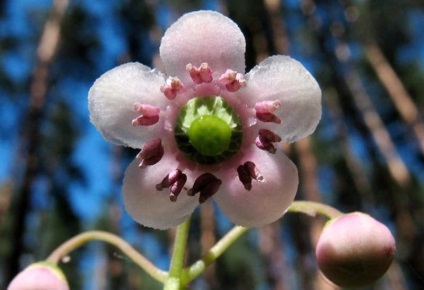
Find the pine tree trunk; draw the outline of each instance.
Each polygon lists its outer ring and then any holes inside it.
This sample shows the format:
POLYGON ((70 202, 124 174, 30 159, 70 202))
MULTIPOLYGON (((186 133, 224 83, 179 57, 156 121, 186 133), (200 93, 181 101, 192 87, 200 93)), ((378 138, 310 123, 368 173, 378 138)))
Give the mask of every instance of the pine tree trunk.
MULTIPOLYGON (((207 202, 202 206, 200 214, 201 224, 201 245, 202 255, 205 255, 210 248, 216 243, 215 227, 215 223, 214 208, 212 202, 207 202)), ((204 275, 207 285, 209 285, 209 289, 219 289, 217 281, 216 270, 215 263, 206 268, 204 275)))
POLYGON ((24 235, 27 215, 30 210, 30 204, 32 187, 38 171, 39 165, 37 152, 40 142, 40 124, 43 119, 43 111, 46 100, 49 82, 49 67, 54 58, 59 43, 60 35, 60 26, 65 11, 68 4, 68 0, 55 0, 49 17, 44 27, 37 50, 37 60, 32 79, 30 90, 29 108, 27 117, 23 124, 23 130, 21 140, 23 151, 23 166, 24 170, 21 185, 14 197, 12 234, 13 246, 11 251, 6 259, 6 269, 5 280, 7 284, 20 270, 20 258, 25 249, 24 235))
POLYGON ((407 167, 399 155, 392 139, 374 106, 369 95, 367 93, 357 72, 352 69, 349 69, 346 78, 346 82, 355 103, 361 113, 365 123, 372 135, 375 143, 379 149, 380 152, 388 165, 389 171, 393 178, 401 187, 405 187, 409 184, 411 179, 409 171, 407 167))
MULTIPOLYGON (((322 202, 318 187, 317 164, 317 160, 312 152, 311 137, 307 137, 295 143, 295 146, 299 162, 299 174, 301 181, 300 189, 305 200, 318 202, 322 202)), ((317 243, 324 224, 323 220, 316 219, 312 219, 309 225, 310 248, 307 254, 310 255, 314 255, 314 247, 317 243)), ((309 279, 313 280, 314 289, 327 290, 336 289, 332 286, 324 279, 316 267, 311 273, 306 273, 309 279)))

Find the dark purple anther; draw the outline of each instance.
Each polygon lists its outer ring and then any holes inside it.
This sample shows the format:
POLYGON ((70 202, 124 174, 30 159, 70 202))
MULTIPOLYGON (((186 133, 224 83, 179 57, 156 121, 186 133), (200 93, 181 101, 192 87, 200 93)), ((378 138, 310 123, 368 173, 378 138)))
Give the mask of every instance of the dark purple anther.
POLYGON ((273 144, 265 140, 259 136, 258 136, 255 141, 255 144, 259 149, 267 151, 270 153, 274 154, 276 151, 276 149, 273 144))
POLYGON ((164 154, 164 148, 162 144, 161 143, 161 138, 155 138, 146 142, 141 150, 136 157, 136 158, 141 160, 141 161, 139 165, 140 168, 144 168, 150 165, 154 165, 160 161, 164 154))
POLYGON ((170 200, 174 202, 176 201, 178 196, 182 190, 187 180, 187 176, 184 174, 182 174, 177 180, 177 181, 173 183, 170 187, 170 200))
POLYGON ((237 170, 239 179, 243 185, 246 190, 250 191, 252 187, 252 179, 255 179, 256 181, 263 182, 264 178, 254 163, 250 161, 246 161, 243 165, 238 166, 237 170))
POLYGON ((271 113, 260 113, 256 112, 256 115, 257 119, 263 122, 271 122, 279 124, 281 124, 281 119, 278 118, 275 114, 271 113))
POLYGON ((259 134, 255 141, 255 144, 259 149, 267 151, 270 153, 274 154, 276 152, 276 148, 274 147, 273 143, 276 143, 282 141, 282 140, 278 135, 271 131, 267 129, 259 129, 259 134))
POLYGON ((208 198, 212 197, 219 189, 222 183, 222 181, 214 176, 213 174, 209 173, 205 173, 201 175, 200 175, 195 181, 192 188, 188 190, 187 194, 190 196, 194 196, 196 194, 200 192, 199 201, 201 203, 205 202, 208 198))
POLYGON ((257 181, 262 182, 264 181, 264 177, 263 176, 256 166, 255 163, 251 162, 252 161, 248 161, 244 163, 244 169, 245 167, 251 177, 257 181))
POLYGON ((221 180, 216 178, 217 179, 212 180, 209 184, 207 184, 205 188, 204 188, 200 191, 199 202, 199 203, 203 203, 215 194, 219 189, 222 184, 222 182, 221 180))
POLYGON ((281 137, 276 134, 270 130, 266 129, 260 129, 259 132, 259 136, 263 139, 268 140, 266 141, 274 143, 276 142, 280 142, 282 141, 281 137))
POLYGON ((243 165, 239 165, 237 169, 239 179, 244 186, 246 190, 250 191, 252 187, 252 178, 249 172, 245 166, 243 165))
POLYGON ((170 200, 174 202, 176 201, 178 196, 186 183, 187 177, 181 170, 177 169, 176 169, 172 171, 162 180, 162 182, 156 185, 156 189, 159 191, 163 190, 165 188, 169 188, 170 190, 170 197, 169 195, 170 200))

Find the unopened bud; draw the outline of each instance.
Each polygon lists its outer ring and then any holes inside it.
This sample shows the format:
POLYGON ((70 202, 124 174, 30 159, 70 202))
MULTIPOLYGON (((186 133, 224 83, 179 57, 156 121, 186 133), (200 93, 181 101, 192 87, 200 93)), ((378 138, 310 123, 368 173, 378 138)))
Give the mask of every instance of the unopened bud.
POLYGON ((68 290, 70 289, 66 279, 62 271, 56 265, 49 262, 44 261, 42 262, 38 262, 30 265, 17 275, 8 286, 7 290, 68 290))
POLYGON ((387 227, 370 216, 366 214, 358 212, 354 212, 339 217, 328 222, 323 231, 317 244, 316 251, 317 261, 320 269, 327 278, 336 285, 343 287, 361 287, 372 283, 381 277, 388 269, 394 257, 395 249, 395 241, 391 233, 387 227))

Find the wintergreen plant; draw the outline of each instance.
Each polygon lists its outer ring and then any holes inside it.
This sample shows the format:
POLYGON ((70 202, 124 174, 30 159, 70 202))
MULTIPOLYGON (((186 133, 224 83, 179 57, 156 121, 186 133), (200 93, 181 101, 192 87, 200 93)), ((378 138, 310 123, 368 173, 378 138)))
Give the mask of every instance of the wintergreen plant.
MULTIPOLYGON (((395 244, 392 235, 384 225, 365 215, 356 213, 345 215, 327 205, 305 201, 293 202, 299 183, 297 169, 278 147, 281 141, 291 143, 313 133, 321 117, 321 91, 315 79, 299 62, 287 56, 276 55, 268 58, 245 74, 245 39, 238 26, 230 19, 216 12, 200 11, 185 14, 166 31, 160 46, 160 54, 165 70, 164 74, 139 63, 127 63, 106 72, 91 87, 88 98, 91 121, 107 140, 116 144, 142 149, 126 170, 122 190, 125 208, 134 220, 145 226, 163 230, 177 226, 174 248, 169 271, 160 270, 121 238, 107 232, 93 231, 80 234, 61 245, 46 260, 51 264, 56 264, 71 251, 92 240, 100 240, 114 245, 167 289, 183 289, 198 276, 250 227, 258 227, 277 221, 288 211, 328 217, 332 222, 325 228, 317 247, 318 264, 328 279, 341 286, 351 286, 350 274, 358 281, 369 283, 383 275, 393 259, 395 244), (198 261, 189 266, 183 265, 191 216, 196 207, 210 199, 214 200, 223 212, 236 226, 231 230, 198 261), (372 233, 381 233, 378 239, 372 239, 372 233)), ((28 269, 17 276, 8 289, 17 289, 15 285, 32 279, 28 269)), ((56 276, 51 276, 51 286, 59 281, 56 276)))

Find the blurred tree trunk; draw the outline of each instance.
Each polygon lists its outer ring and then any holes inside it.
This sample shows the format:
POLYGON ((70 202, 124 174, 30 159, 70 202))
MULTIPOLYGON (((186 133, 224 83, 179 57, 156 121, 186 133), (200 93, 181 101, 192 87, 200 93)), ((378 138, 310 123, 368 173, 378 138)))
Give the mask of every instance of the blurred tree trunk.
POLYGON ((360 161, 351 150, 351 141, 349 137, 348 130, 344 120, 338 94, 333 88, 324 92, 325 97, 324 102, 328 110, 331 121, 335 128, 336 137, 340 145, 340 149, 350 174, 351 175, 356 189, 360 196, 362 207, 368 212, 374 208, 375 204, 375 199, 372 193, 372 187, 364 169, 360 161))
POLYGON ((409 185, 411 178, 409 170, 399 155, 390 135, 385 126, 366 91, 362 82, 357 72, 353 69, 349 68, 346 75, 346 82, 355 103, 361 113, 365 123, 372 135, 375 143, 379 149, 387 164, 389 169, 389 171, 393 178, 400 186, 404 188, 409 185))
MULTIPOLYGON (((201 242, 201 246, 202 256, 206 254, 211 247, 216 243, 215 226, 215 221, 214 208, 212 203, 208 202, 203 205, 200 212, 201 242)), ((216 264, 211 264, 213 265, 208 266, 203 274, 209 289, 219 289, 217 282, 216 271, 216 264)))
MULTIPOLYGON (((124 157, 124 148, 120 146, 112 146, 111 150, 112 160, 111 159, 110 174, 114 184, 113 191, 107 204, 107 230, 119 235, 121 232, 120 222, 122 217, 122 211, 121 206, 119 203, 119 196, 121 195, 121 191, 124 169, 122 165, 124 157)), ((125 263, 123 260, 116 257, 116 248, 106 245, 105 249, 106 259, 103 265, 105 269, 100 273, 104 275, 99 277, 99 283, 108 285, 108 289, 128 288, 128 274, 126 270, 125 263)))
MULTIPOLYGON (((322 202, 318 187, 317 160, 312 152, 311 137, 307 137, 295 142, 295 147, 299 162, 300 188, 302 196, 305 200, 317 202, 322 202)), ((304 255, 309 255, 314 256, 314 247, 317 243, 325 222, 317 217, 312 219, 308 225, 309 229, 308 237, 310 241, 310 247, 304 255)), ((310 271, 306 275, 305 279, 309 280, 313 283, 313 288, 322 290, 331 289, 337 289, 337 287, 333 287, 325 280, 324 280, 317 267, 309 267, 310 271)), ((308 270, 308 267, 304 268, 308 270)))
POLYGON ((386 58, 380 47, 375 40, 368 39, 363 46, 366 57, 384 87, 400 115, 405 123, 412 128, 412 130, 417 140, 422 155, 424 156, 424 124, 420 118, 418 110, 412 99, 396 72, 386 58))
MULTIPOLYGON (((362 8, 365 12, 360 14, 359 22, 355 17, 347 17, 347 22, 356 34, 358 40, 362 47, 365 57, 377 76, 403 121, 411 130, 417 141, 422 156, 424 156, 424 124, 419 113, 419 111, 407 89, 396 71, 390 63, 384 52, 384 50, 375 37, 378 35, 378 27, 375 27, 376 20, 373 17, 373 9, 370 3, 365 3, 360 6, 348 0, 341 2, 347 15, 350 13, 347 11, 358 11, 362 8)), ((393 11, 392 19, 396 19, 395 23, 402 22, 403 19, 397 19, 402 17, 404 18, 406 14, 402 11, 393 11), (396 17, 401 13, 401 17, 396 17)), ((398 10, 396 6, 392 6, 392 9, 398 10)), ((413 0, 410 4, 415 5, 413 0)), ((396 41, 391 38, 390 41, 396 41)))
POLYGON ((13 194, 14 182, 11 180, 7 180, 0 184, 0 233, 4 234, 3 233, 5 230, 7 213, 10 207, 11 201, 11 197, 13 194))
POLYGON ((285 260, 284 247, 281 230, 281 223, 277 221, 271 224, 262 227, 258 229, 259 233, 259 249, 265 260, 267 267, 267 275, 266 279, 269 285, 272 285, 272 289, 277 290, 286 290, 290 289, 287 276, 289 272, 287 268, 288 268, 285 260))
POLYGON ((43 119, 44 107, 46 100, 49 83, 49 67, 53 60, 59 44, 60 36, 60 28, 64 13, 68 4, 68 0, 55 0, 48 19, 44 27, 37 50, 37 59, 33 74, 30 90, 30 94, 28 114, 23 123, 23 129, 21 139, 21 144, 23 152, 23 162, 22 167, 24 171, 22 175, 21 184, 16 192, 14 197, 12 225, 11 227, 13 244, 11 251, 6 259, 6 266, 5 280, 7 284, 20 270, 20 258, 25 249, 24 235, 27 215, 30 210, 30 204, 32 187, 39 168, 39 161, 37 155, 37 151, 40 144, 40 125, 43 119))

